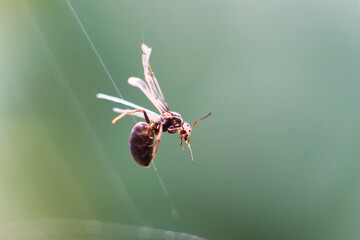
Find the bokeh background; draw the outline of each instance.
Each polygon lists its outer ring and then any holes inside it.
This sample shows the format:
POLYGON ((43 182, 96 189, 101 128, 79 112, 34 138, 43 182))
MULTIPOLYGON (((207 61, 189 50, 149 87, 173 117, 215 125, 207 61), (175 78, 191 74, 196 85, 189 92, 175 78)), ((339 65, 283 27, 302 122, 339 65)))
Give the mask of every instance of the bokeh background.
POLYGON ((191 162, 188 150, 181 151, 177 136, 164 134, 155 162, 157 169, 139 167, 130 156, 128 144, 129 134, 135 122, 130 116, 113 125, 112 107, 121 106, 94 98, 100 92, 117 96, 115 89, 65 0, 48 1, 22 0, 0 0, 0 235, 5 239, 146 239, 159 228, 157 239, 189 239, 187 233, 211 239, 360 239, 360 223, 360 6, 358 1, 301 0, 179 1, 70 0, 72 5, 125 99, 150 109, 156 110, 139 90, 126 83, 129 76, 143 77, 140 45, 143 41, 153 48, 152 65, 171 110, 178 112, 190 123, 212 111, 213 115, 197 125, 192 135, 192 145, 195 161, 191 162))

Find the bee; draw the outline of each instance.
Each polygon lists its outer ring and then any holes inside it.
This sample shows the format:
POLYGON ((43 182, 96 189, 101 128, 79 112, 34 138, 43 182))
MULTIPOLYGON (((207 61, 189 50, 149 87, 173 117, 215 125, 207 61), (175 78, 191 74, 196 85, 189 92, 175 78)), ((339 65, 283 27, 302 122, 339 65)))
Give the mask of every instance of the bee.
POLYGON ((143 65, 145 81, 139 78, 131 77, 127 80, 129 84, 140 89, 158 110, 161 114, 158 114, 149 110, 122 99, 104 94, 101 93, 97 94, 97 98, 107 100, 125 105, 134 109, 131 110, 127 109, 113 108, 113 112, 121 113, 111 121, 114 124, 126 115, 131 115, 144 118, 146 122, 138 122, 133 128, 130 134, 130 138, 129 142, 131 155, 138 165, 146 167, 149 167, 155 156, 158 150, 162 134, 162 133, 167 132, 171 134, 178 133, 180 141, 180 147, 184 150, 182 144, 183 140, 189 148, 191 160, 193 161, 193 156, 190 144, 190 136, 193 129, 198 122, 210 116, 211 112, 205 116, 195 121, 192 127, 188 122, 184 122, 180 114, 176 112, 170 111, 150 64, 150 57, 152 49, 143 43, 141 46, 142 52, 142 65, 143 65))

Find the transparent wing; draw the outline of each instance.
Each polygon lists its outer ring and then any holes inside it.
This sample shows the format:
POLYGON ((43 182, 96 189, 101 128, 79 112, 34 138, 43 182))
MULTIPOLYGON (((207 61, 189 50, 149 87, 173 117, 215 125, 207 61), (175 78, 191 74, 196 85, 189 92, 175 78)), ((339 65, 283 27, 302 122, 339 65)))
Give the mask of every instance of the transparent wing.
MULTIPOLYGON (((145 109, 144 109, 147 113, 148 116, 150 120, 154 122, 157 121, 160 115, 156 114, 157 115, 154 115, 150 113, 145 109)), ((118 113, 122 113, 132 111, 130 110, 126 110, 118 108, 113 108, 113 111, 118 113)), ((137 112, 135 113, 130 114, 128 115, 132 115, 137 117, 144 118, 144 114, 141 112, 137 112)))
POLYGON ((157 102, 160 108, 160 112, 163 113, 168 112, 169 110, 168 106, 155 76, 151 68, 150 61, 150 57, 152 49, 147 46, 148 45, 142 44, 141 47, 143 52, 142 57, 142 62, 144 70, 144 76, 151 94, 152 96, 157 102))
MULTIPOLYGON (((145 110, 151 120, 154 121, 153 119, 157 119, 160 115, 152 111, 137 105, 123 99, 122 99, 112 96, 100 93, 96 95, 97 98, 102 99, 108 100, 114 102, 123 104, 123 105, 131 107, 135 109, 141 109, 145 110)), ((131 110, 125 110, 117 108, 113 108, 113 111, 116 112, 122 113, 131 110)), ((132 115, 140 117, 144 117, 142 113, 136 113, 134 114, 130 114, 132 115)))
POLYGON ((162 113, 164 108, 163 107, 158 100, 154 97, 145 81, 139 78, 132 77, 128 79, 128 83, 133 86, 139 88, 153 104, 158 110, 158 111, 162 113))

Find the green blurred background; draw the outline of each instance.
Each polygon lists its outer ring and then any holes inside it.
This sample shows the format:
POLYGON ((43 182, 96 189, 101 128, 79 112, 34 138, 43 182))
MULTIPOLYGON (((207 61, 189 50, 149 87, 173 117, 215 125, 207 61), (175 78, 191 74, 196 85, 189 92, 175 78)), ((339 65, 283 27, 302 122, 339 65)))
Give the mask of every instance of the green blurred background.
MULTIPOLYGON (((143 77, 140 45, 143 39, 152 49, 152 66, 171 110, 178 112, 190 123, 212 111, 214 115, 198 124, 191 137, 195 161, 191 162, 188 150, 181 151, 177 136, 164 134, 155 161, 158 171, 139 167, 130 156, 128 144, 129 134, 135 122, 130 116, 112 126, 114 103, 96 99, 95 95, 100 92, 118 96, 116 91, 65 1, 0 0, 0 233, 14 238, 24 223, 47 219, 89 221, 87 225, 90 234, 98 239, 110 239, 100 224, 113 223, 137 227, 140 238, 146 238, 141 232, 142 227, 188 233, 211 239, 360 239, 360 233, 360 29, 360 7, 357 1, 302 0, 180 1, 70 0, 74 8, 125 99, 150 109, 156 110, 139 90, 126 83, 129 76, 143 77), (159 176, 170 194, 165 194, 159 176), (14 231, 8 229, 10 223, 14 231)), ((80 239, 79 235, 72 236, 61 229, 42 238, 80 239)), ((28 234, 15 239, 33 239, 28 234)), ((164 239, 174 239, 167 231, 164 239)), ((184 234, 177 239, 186 239, 184 234)))

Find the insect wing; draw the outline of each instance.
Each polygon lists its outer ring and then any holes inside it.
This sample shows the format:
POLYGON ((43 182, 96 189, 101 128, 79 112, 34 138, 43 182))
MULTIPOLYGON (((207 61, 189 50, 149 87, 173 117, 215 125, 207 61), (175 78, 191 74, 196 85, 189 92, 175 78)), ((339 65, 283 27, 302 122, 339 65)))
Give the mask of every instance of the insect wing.
MULTIPOLYGON (((131 107, 135 109, 141 109, 145 110, 150 118, 155 119, 159 117, 160 115, 152 111, 137 105, 123 99, 122 99, 112 96, 100 93, 96 95, 97 98, 102 99, 108 100, 114 102, 123 104, 123 105, 131 107)), ((114 108, 113 111, 122 113, 125 111, 131 111, 129 110, 125 110, 117 108, 114 108), (116 109, 118 110, 115 110, 116 109)), ((136 114, 130 114, 136 116, 138 115, 136 114)), ((143 114, 142 113, 138 113, 141 114, 143 118, 143 114)))
POLYGON ((128 83, 133 86, 139 88, 153 104, 158 110, 158 111, 162 113, 164 108, 163 107, 158 100, 154 97, 145 81, 142 80, 142 79, 134 77, 132 77, 128 79, 128 83))
POLYGON ((169 109, 156 78, 151 68, 150 61, 150 57, 152 49, 147 46, 148 45, 142 44, 141 47, 143 52, 142 57, 142 62, 144 70, 144 76, 150 90, 151 95, 155 98, 160 106, 161 110, 161 114, 169 111, 169 109))

